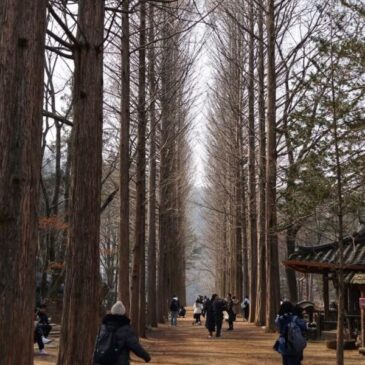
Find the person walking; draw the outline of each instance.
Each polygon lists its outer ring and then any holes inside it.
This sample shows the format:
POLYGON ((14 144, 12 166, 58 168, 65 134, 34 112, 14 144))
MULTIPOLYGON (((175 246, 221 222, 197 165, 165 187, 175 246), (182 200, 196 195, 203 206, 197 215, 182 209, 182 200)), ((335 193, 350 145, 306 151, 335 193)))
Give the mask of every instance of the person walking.
POLYGON ((203 309, 206 317, 205 326, 207 329, 209 333, 209 338, 213 338, 213 333, 215 330, 215 319, 213 307, 213 304, 217 295, 218 294, 213 294, 211 298, 211 299, 206 298, 203 309))
POLYGON ((234 315, 234 321, 235 321, 237 316, 240 312, 240 302, 236 296, 232 296, 232 300, 233 304, 232 308, 234 315))
POLYGON ((249 317, 250 307, 250 302, 248 296, 245 296, 244 300, 241 305, 242 311, 243 316, 244 320, 248 321, 249 317))
POLYGON ((229 328, 226 330, 231 331, 233 330, 233 323, 235 319, 235 317, 233 309, 233 302, 231 293, 228 293, 227 297, 226 298, 226 309, 228 316, 228 322, 229 328))
POLYGON ((221 337, 221 333, 223 318, 224 318, 223 313, 223 312, 227 310, 226 304, 224 300, 216 296, 214 300, 213 305, 214 316, 216 328, 216 337, 221 337))
POLYGON ((303 360, 303 350, 306 346, 306 342, 302 334, 307 329, 306 322, 297 315, 295 307, 288 301, 284 301, 281 306, 275 322, 279 332, 279 337, 274 346, 274 349, 282 355, 282 365, 301 365, 301 361, 303 360))
POLYGON ((137 356, 141 358, 146 362, 150 362, 151 358, 147 351, 143 348, 130 324, 130 320, 126 315, 126 310, 124 305, 121 301, 117 301, 111 308, 111 313, 106 315, 103 319, 96 342, 96 346, 94 354, 94 365, 99 365, 98 358, 103 355, 108 351, 110 351, 110 346, 113 346, 112 350, 117 353, 115 362, 113 362, 109 365, 130 365, 130 350, 137 356), (105 342, 109 348, 100 348, 104 338, 105 342), (108 341, 108 337, 113 340, 108 341))
POLYGON ((50 342, 50 340, 47 341, 48 336, 52 330, 52 326, 50 324, 50 320, 47 314, 47 308, 46 304, 41 304, 39 307, 37 314, 39 320, 38 323, 40 328, 41 328, 43 335, 43 342, 46 344, 50 342))
POLYGON ((202 312, 203 306, 201 301, 198 297, 193 306, 193 315, 195 322, 193 322, 193 325, 201 325, 201 321, 200 319, 202 312))
POLYGON ((34 343, 37 343, 38 345, 39 352, 37 353, 40 355, 48 355, 44 348, 43 336, 43 332, 38 322, 38 320, 36 312, 34 314, 34 343))
POLYGON ((171 326, 177 326, 177 319, 179 314, 180 304, 178 298, 179 297, 173 296, 171 301, 170 304, 171 323, 171 326))

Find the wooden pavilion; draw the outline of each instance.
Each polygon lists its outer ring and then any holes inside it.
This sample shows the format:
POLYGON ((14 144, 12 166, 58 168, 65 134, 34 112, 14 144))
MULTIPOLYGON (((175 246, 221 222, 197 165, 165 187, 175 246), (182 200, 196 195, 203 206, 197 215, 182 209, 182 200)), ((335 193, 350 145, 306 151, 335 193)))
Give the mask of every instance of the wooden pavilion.
MULTIPOLYGON (((344 248, 344 263, 343 268, 344 272, 345 292, 345 303, 346 319, 357 318, 361 315, 360 319, 361 335, 361 353, 365 354, 365 308, 360 308, 360 298, 365 298, 365 227, 357 233, 347 237, 343 240, 344 248)), ((330 320, 331 315, 330 311, 329 294, 329 282, 331 279, 336 289, 337 285, 337 272, 339 268, 339 253, 337 241, 331 243, 313 247, 308 247, 298 246, 294 253, 287 260, 283 262, 285 266, 301 273, 308 273, 321 274, 323 278, 324 321, 330 320)), ((361 301, 363 303, 365 299, 361 301)))

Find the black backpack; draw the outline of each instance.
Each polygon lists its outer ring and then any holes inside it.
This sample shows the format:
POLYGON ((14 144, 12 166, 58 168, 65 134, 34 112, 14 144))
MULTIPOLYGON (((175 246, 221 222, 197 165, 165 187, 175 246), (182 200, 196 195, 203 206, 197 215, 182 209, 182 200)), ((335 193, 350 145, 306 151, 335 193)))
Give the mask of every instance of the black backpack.
POLYGON ((117 341, 116 330, 112 331, 108 330, 100 336, 100 330, 97 338, 95 347, 93 360, 94 364, 103 365, 113 365, 117 363, 121 350, 117 341))

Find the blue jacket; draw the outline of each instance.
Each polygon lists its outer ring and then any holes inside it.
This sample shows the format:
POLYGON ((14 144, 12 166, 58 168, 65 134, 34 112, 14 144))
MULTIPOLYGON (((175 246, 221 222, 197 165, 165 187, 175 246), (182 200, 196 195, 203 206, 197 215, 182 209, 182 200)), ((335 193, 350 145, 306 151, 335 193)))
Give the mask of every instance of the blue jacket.
POLYGON ((302 319, 299 318, 291 313, 286 313, 283 315, 278 315, 275 321, 275 323, 279 332, 279 335, 277 351, 283 355, 288 355, 287 338, 288 330, 288 326, 290 322, 294 320, 295 322, 301 330, 303 332, 305 332, 307 328, 306 326, 306 322, 302 319))

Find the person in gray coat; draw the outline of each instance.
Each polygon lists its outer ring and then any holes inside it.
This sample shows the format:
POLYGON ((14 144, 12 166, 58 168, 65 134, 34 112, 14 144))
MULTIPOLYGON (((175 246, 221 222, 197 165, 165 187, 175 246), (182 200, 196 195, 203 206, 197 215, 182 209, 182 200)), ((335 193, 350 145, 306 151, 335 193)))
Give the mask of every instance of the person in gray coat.
POLYGON ((117 341, 120 349, 120 354, 116 363, 111 365, 130 365, 130 351, 147 362, 151 361, 151 358, 147 351, 143 348, 130 324, 130 319, 126 315, 126 311, 125 307, 121 301, 117 301, 111 308, 111 314, 108 314, 103 318, 99 336, 103 336, 104 334, 115 331, 117 341))

